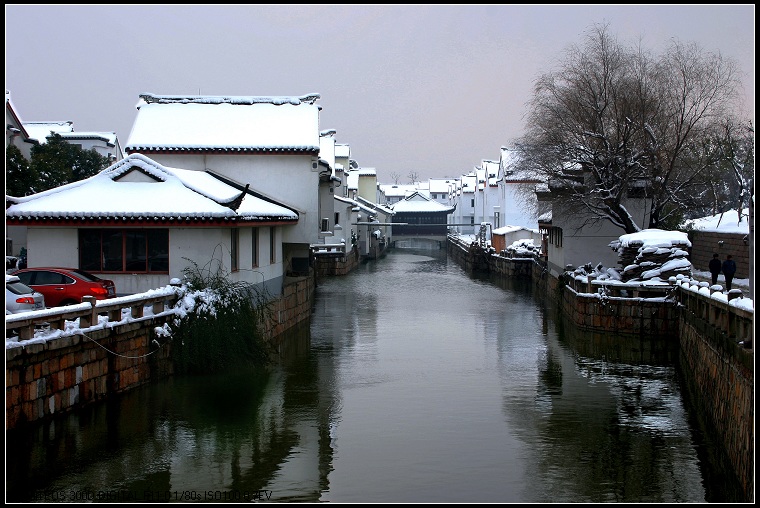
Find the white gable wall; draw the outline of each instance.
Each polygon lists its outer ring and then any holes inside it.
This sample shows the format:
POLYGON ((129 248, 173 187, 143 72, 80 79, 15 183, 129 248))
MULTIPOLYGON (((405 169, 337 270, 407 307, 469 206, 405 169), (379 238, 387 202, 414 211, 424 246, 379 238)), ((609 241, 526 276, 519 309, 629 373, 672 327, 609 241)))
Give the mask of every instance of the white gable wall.
POLYGON ((537 220, 533 216, 533 211, 524 209, 523 201, 525 199, 531 200, 534 204, 533 206, 537 207, 537 198, 533 189, 535 184, 506 183, 502 182, 499 185, 500 191, 503 196, 501 211, 501 222, 500 226, 519 226, 530 229, 537 227, 537 220))
POLYGON ((252 191, 259 192, 299 212, 298 224, 284 228, 282 241, 286 243, 300 243, 305 244, 318 243, 320 225, 318 214, 319 206, 318 199, 319 177, 317 168, 312 169, 312 162, 316 162, 316 158, 309 155, 253 154, 240 155, 194 154, 183 154, 162 153, 149 155, 153 160, 165 166, 201 171, 208 169, 241 185, 249 184, 252 191))
MULTIPOLYGON (((576 268, 590 262, 593 266, 599 263, 606 267, 618 267, 619 260, 618 253, 609 248, 609 243, 619 238, 625 231, 607 220, 601 221, 597 224, 584 226, 580 231, 576 231, 583 223, 582 217, 571 213, 564 213, 555 205, 552 215, 552 226, 562 228, 562 248, 550 245, 548 255, 552 275, 556 276, 563 271, 565 266, 569 264, 576 268)), ((628 208, 629 212, 637 221, 640 227, 644 224, 648 224, 647 201, 642 199, 632 199, 624 203, 628 208)))

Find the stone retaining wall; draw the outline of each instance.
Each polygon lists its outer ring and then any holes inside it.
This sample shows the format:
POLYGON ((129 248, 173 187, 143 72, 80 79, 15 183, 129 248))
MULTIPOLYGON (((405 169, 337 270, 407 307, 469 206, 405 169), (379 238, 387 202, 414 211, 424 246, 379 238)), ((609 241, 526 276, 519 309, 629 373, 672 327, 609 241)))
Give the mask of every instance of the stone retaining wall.
POLYGON ((328 256, 318 255, 313 257, 314 263, 314 269, 317 279, 332 276, 340 276, 348 274, 358 266, 360 259, 360 255, 355 245, 346 255, 341 257, 337 256, 328 256))
POLYGON ((709 431, 719 438, 737 475, 748 501, 754 501, 754 351, 738 347, 735 340, 698 317, 687 307, 681 307, 679 340, 680 344, 680 369, 693 404, 701 415, 706 415, 710 426, 709 431))
MULTIPOLYGON (((154 330, 174 315, 169 312, 157 317, 140 317, 138 321, 94 330, 79 334, 58 337, 20 347, 6 348, 6 429, 59 414, 103 400, 111 396, 173 374, 171 355, 171 341, 155 335, 154 330)), ((275 346, 290 328, 309 321, 315 287, 315 280, 313 275, 286 279, 281 297, 270 302, 264 327, 266 337, 275 346)), ((133 309, 133 315, 142 314, 134 311, 143 307, 134 302, 124 305, 133 309)), ((116 310, 113 315, 121 316, 121 310, 116 310)))
MULTIPOLYGON (((747 501, 754 503, 754 312, 739 308, 719 299, 680 287, 673 287, 670 295, 658 298, 607 298, 588 289, 576 291, 575 282, 560 280, 549 273, 542 258, 537 257, 532 262, 530 273, 539 294, 556 301, 563 317, 574 326, 595 333, 612 333, 618 336, 643 338, 642 351, 660 357, 664 354, 677 360, 684 379, 685 394, 697 409, 697 419, 708 424, 710 433, 716 435, 726 450, 726 455, 743 489, 747 501)), ((448 249, 456 261, 469 270, 478 264, 466 248, 451 240, 448 249)), ((489 271, 508 274, 515 264, 495 260, 489 264, 489 271)))

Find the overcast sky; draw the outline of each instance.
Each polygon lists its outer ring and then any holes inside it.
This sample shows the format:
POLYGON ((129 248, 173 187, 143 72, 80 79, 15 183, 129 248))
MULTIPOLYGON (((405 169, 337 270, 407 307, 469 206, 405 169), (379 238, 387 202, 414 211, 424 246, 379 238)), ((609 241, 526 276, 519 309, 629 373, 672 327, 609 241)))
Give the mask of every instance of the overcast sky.
POLYGON ((583 33, 595 23, 609 23, 609 32, 625 42, 642 41, 644 47, 659 53, 670 38, 699 43, 703 48, 735 59, 745 74, 746 116, 754 121, 755 8, 753 4, 709 6, 491 5, 350 5, 346 6, 280 5, 171 5, 6 5, 6 86, 22 121, 72 121, 74 130, 115 132, 125 147, 136 113, 135 106, 141 93, 259 96, 321 94, 320 130, 335 129, 337 142, 351 145, 351 156, 361 167, 377 169, 379 183, 392 183, 390 175, 396 172, 406 184, 411 171, 423 178, 457 177, 470 171, 484 159, 498 160, 500 149, 522 134, 527 101, 532 97, 532 83, 539 73, 555 69, 563 51, 571 44, 582 44, 583 33))

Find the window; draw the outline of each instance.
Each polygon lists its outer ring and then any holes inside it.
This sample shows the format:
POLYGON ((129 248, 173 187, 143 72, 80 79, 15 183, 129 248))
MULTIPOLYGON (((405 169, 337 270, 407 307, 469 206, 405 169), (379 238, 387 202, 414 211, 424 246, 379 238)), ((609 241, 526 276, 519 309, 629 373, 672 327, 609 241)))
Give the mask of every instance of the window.
POLYGON ((500 227, 500 212, 496 211, 495 213, 494 211, 494 228, 497 229, 500 227))
POLYGON ((238 271, 239 267, 238 261, 239 251, 239 230, 236 228, 231 228, 230 231, 230 244, 231 266, 231 271, 233 272, 238 271))
POLYGON ((259 267, 258 252, 258 236, 259 228, 252 228, 252 267, 259 267))
POLYGON ((167 229, 79 229, 79 265, 80 269, 93 272, 168 273, 169 269, 168 254, 169 233, 167 229))
POLYGON ((561 228, 552 227, 549 231, 548 240, 549 242, 557 247, 562 247, 562 243, 563 237, 561 228))
POLYGON ((274 264, 276 260, 276 251, 275 242, 276 236, 275 227, 270 227, 270 254, 270 264, 274 264))
POLYGON ((321 232, 328 232, 329 230, 329 218, 322 218, 321 221, 321 232))
POLYGON ((473 197, 471 200, 471 207, 474 208, 475 206, 475 200, 473 197))
POLYGON ((471 216, 471 225, 474 225, 475 224, 475 220, 474 216, 471 216))
POLYGON ((335 225, 339 225, 340 221, 340 214, 339 212, 335 212, 334 217, 334 223, 335 225))

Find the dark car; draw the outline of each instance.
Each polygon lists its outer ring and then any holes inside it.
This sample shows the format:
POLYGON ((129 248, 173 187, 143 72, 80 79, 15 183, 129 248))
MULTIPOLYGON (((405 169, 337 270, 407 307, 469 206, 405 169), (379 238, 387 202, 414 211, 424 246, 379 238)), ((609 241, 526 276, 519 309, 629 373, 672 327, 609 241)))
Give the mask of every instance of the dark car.
POLYGON ((116 297, 116 292, 114 282, 108 279, 103 279, 85 271, 73 268, 45 267, 36 267, 23 269, 13 272, 23 283, 44 295, 45 303, 48 307, 53 307, 81 303, 84 296, 92 296, 99 300, 116 297))

